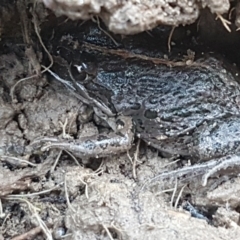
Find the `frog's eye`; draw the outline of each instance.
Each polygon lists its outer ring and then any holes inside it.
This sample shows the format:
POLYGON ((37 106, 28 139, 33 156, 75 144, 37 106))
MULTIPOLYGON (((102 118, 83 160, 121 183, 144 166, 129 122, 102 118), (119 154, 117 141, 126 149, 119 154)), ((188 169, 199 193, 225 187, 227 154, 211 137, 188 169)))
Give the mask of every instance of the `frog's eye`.
POLYGON ((76 81, 83 81, 87 78, 87 74, 86 72, 82 70, 82 65, 78 65, 74 64, 76 65, 71 65, 70 70, 73 77, 76 81))
POLYGON ((74 65, 74 66, 80 74, 81 73, 83 72, 83 67, 85 66, 79 65, 74 65))

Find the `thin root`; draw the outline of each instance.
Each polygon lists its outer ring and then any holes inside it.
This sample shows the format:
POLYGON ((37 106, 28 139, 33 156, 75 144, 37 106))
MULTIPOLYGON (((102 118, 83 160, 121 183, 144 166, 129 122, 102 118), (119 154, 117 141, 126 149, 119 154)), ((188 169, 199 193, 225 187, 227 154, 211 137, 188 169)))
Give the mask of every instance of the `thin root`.
POLYGON ((17 236, 11 239, 14 240, 24 240, 29 239, 27 240, 35 239, 35 238, 38 234, 42 232, 42 228, 39 226, 38 226, 34 228, 29 231, 17 236))
POLYGON ((45 223, 41 218, 38 213, 41 210, 37 208, 31 203, 27 200, 23 198, 16 197, 10 196, 9 196, 4 199, 10 200, 19 201, 26 203, 27 203, 29 209, 32 214, 32 216, 34 216, 38 222, 39 226, 44 234, 46 235, 46 239, 49 240, 53 240, 53 238, 51 232, 48 227, 45 223))
POLYGON ((174 208, 177 208, 179 201, 182 195, 184 189, 187 185, 186 183, 181 189, 175 203, 174 208))
POLYGON ((35 164, 26 160, 15 157, 5 155, 1 155, 3 156, 0 156, 0 160, 8 162, 14 165, 17 165, 22 167, 28 165, 33 166, 31 167, 35 167, 38 165, 36 164, 35 164))
POLYGON ((65 195, 68 207, 75 213, 77 211, 73 208, 72 204, 71 204, 69 199, 67 187, 66 176, 64 178, 64 185, 65 195))
POLYGON ((32 197, 37 196, 48 193, 56 189, 64 183, 62 182, 52 188, 37 192, 26 194, 19 194, 13 195, 15 194, 8 195, 9 197, 16 198, 21 198, 32 197))
POLYGON ((62 154, 63 149, 62 151, 61 149, 52 167, 51 168, 50 172, 53 173, 57 165, 62 154))
POLYGON ((5 217, 5 213, 3 211, 2 202, 0 198, 0 219, 5 217))
MULTIPOLYGON (((32 12, 34 26, 35 32, 38 38, 40 43, 44 50, 47 54, 49 58, 50 62, 49 66, 43 69, 40 73, 42 74, 51 68, 53 64, 53 59, 51 55, 45 46, 39 33, 39 26, 37 18, 35 11, 37 5, 37 1, 35 1, 34 4, 34 10, 32 12)), ((36 77, 39 77, 39 74, 34 74, 34 75, 24 78, 23 78, 18 81, 11 87, 10 91, 10 95, 13 102, 17 102, 17 99, 15 99, 14 94, 15 90, 17 86, 18 85, 22 82, 36 77)))
POLYGON ((96 17, 96 21, 94 17, 92 17, 92 21, 95 22, 97 22, 98 28, 111 39, 116 46, 118 46, 118 44, 114 38, 106 31, 100 26, 100 22, 98 17, 96 17))
POLYGON ((81 166, 81 165, 73 154, 67 150, 63 150, 71 157, 72 157, 72 158, 75 162, 77 166, 81 166))
POLYGON ((236 7, 235 7, 231 8, 231 10, 229 12, 228 19, 232 19, 232 15, 234 10, 236 10, 236 7))
POLYGON ((219 14, 217 14, 216 20, 219 19, 220 19, 220 20, 225 28, 228 32, 231 32, 231 30, 229 26, 230 24, 231 26, 231 22, 224 18, 219 14))
POLYGON ((173 193, 171 199, 170 206, 173 207, 173 203, 174 199, 177 189, 178 184, 178 180, 176 178, 176 181, 173 193))
POLYGON ((134 156, 132 164, 133 166, 132 165, 133 178, 135 179, 137 178, 136 171, 136 164, 138 161, 138 157, 139 153, 140 141, 142 140, 138 139, 136 150, 134 154, 134 156))
POLYGON ((66 130, 68 123, 68 118, 66 118, 63 124, 60 120, 59 123, 61 125, 62 129, 62 137, 65 139, 72 139, 72 135, 71 137, 70 134, 66 132, 66 130))
POLYGON ((171 52, 171 41, 174 31, 176 27, 177 26, 173 26, 170 32, 168 39, 168 52, 171 52))
POLYGON ((109 230, 106 226, 107 225, 103 224, 102 225, 105 230, 107 234, 110 239, 110 240, 114 240, 109 230))

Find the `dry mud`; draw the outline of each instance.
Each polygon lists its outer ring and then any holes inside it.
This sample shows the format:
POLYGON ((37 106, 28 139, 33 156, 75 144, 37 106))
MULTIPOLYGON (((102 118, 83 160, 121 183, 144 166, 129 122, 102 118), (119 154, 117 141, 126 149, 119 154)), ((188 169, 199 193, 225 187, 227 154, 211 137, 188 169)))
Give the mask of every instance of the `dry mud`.
MULTIPOLYGON (((57 149, 43 152, 28 153, 28 148, 32 141, 42 136, 72 137, 89 136, 98 132, 98 127, 93 120, 92 111, 58 82, 51 79, 45 74, 40 74, 40 63, 47 63, 32 23, 35 15, 31 12, 32 2, 19 1, 16 5, 6 2, 1 7, 2 17, 1 21, 0 64, 0 163, 0 239, 138 239, 240 239, 239 217, 240 193, 239 177, 209 181, 206 187, 201 186, 201 178, 196 177, 187 182, 163 182, 150 180, 161 172, 175 169, 189 163, 187 161, 175 162, 170 158, 162 158, 158 151, 141 142, 137 152, 138 140, 128 153, 101 159, 76 159, 68 153, 57 149), (34 77, 17 82, 30 76, 34 77)), ((191 1, 195 7, 194 20, 198 17, 200 6, 208 6, 213 12, 221 14, 231 9, 227 0, 216 6, 213 1, 191 1)), ((57 21, 55 16, 48 12, 42 5, 38 5, 37 15, 42 27, 54 29, 54 25, 66 20, 57 21), (47 15, 49 20, 44 21, 47 15)), ((221 24, 210 21, 213 27, 212 35, 204 41, 208 43, 218 35, 225 36, 226 29, 221 24), (219 27, 219 31, 214 28, 219 27)), ((219 48, 229 46, 238 41, 239 36, 234 32, 220 44, 219 48)), ((112 31, 121 32, 126 30, 126 25, 121 29, 116 25, 112 28, 113 18, 108 17, 103 18, 112 31)), ((203 21, 198 25, 203 39, 209 31, 203 21)), ((62 10, 62 1, 45 1, 50 7, 55 6, 62 10)), ((159 18, 152 24, 138 26, 145 31, 163 20, 159 18)), ((85 7, 96 7, 101 1, 85 1, 85 7)), ((180 42, 186 35, 176 31, 175 42, 180 42)), ((175 24, 166 20, 169 25, 176 25, 193 21, 183 22, 176 18, 175 24)), ((106 9, 111 1, 105 1, 100 10, 106 9)), ((176 6, 183 6, 184 1, 176 1, 176 6)), ((135 28, 129 27, 129 33, 137 32, 135 28)), ((69 6, 66 2, 64 10, 69 6)), ((211 15, 207 14, 208 18, 212 19, 211 15)), ((48 38, 46 33, 45 43, 48 38)), ((133 0, 127 4, 133 4, 133 0)), ((74 26, 75 22, 69 22, 74 26)), ((126 4, 121 6, 126 8, 126 4)), ((228 53, 232 51, 230 47, 228 53)))

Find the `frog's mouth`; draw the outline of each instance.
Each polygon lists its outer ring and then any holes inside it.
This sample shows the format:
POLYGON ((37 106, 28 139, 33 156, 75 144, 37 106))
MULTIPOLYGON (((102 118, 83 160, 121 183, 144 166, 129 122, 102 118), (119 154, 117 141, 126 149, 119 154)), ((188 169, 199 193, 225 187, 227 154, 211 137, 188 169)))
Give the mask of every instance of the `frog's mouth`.
POLYGON ((56 80, 64 85, 68 90, 72 92, 72 94, 84 103, 91 107, 95 107, 100 109, 103 113, 110 117, 115 116, 116 111, 113 105, 109 100, 110 91, 108 91, 102 87, 95 84, 92 79, 91 75, 87 80, 86 76, 83 76, 79 73, 77 78, 73 70, 78 68, 80 66, 73 66, 70 62, 70 64, 64 59, 60 57, 55 57, 56 60, 53 67, 54 71, 46 68, 46 71, 56 80), (98 94, 99 91, 102 94, 98 94), (58 71, 59 75, 56 73, 58 71), (68 73, 66 76, 66 72, 68 73), (101 87, 101 92, 100 90, 101 87))

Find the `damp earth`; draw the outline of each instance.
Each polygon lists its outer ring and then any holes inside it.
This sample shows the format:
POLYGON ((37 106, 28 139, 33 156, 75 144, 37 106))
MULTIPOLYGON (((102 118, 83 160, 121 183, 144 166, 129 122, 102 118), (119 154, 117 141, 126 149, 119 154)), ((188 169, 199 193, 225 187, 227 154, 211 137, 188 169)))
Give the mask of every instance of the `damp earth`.
MULTIPOLYGON (((175 71, 176 67, 186 69, 198 63, 198 59, 213 56, 224 63, 224 74, 232 74, 234 80, 227 93, 230 99, 223 108, 236 113, 239 105, 237 96, 238 80, 240 37, 238 31, 238 1, 223 1, 222 9, 213 4, 197 3, 174 22, 167 18, 163 21, 164 14, 160 15, 158 20, 150 24, 139 22, 134 25, 113 25, 113 14, 110 18, 106 12, 97 13, 102 19, 95 17, 89 20, 90 5, 85 7, 86 17, 78 16, 84 20, 75 20, 76 13, 69 8, 69 3, 64 6, 61 1, 43 1, 50 10, 41 3, 36 4, 32 1, 20 0, 16 1, 3 1, 0 6, 1 17, 0 68, 0 202, 0 239, 160 239, 240 239, 239 217, 240 195, 238 166, 222 169, 217 174, 209 177, 206 185, 202 184, 202 174, 193 171, 198 164, 204 164, 209 171, 208 159, 201 157, 191 157, 178 151, 172 156, 148 143, 136 135, 129 149, 106 155, 79 156, 69 149, 33 147, 33 143, 45 138, 47 144, 51 138, 66 142, 72 142, 98 135, 111 135, 114 128, 114 121, 105 118, 89 98, 82 99, 73 89, 75 85, 65 85, 62 80, 73 82, 71 77, 84 83, 95 74, 92 55, 87 52, 102 51, 114 54, 114 58, 101 54, 102 62, 109 61, 107 78, 119 63, 118 70, 120 75, 122 57, 130 57, 136 66, 140 66, 136 59, 164 66, 165 71, 175 71), (180 169, 190 169, 193 174, 189 176, 183 172, 180 177, 176 177, 180 169), (84 67, 83 63, 91 63, 85 71, 73 71, 84 67), (159 176, 170 173, 176 174, 165 179, 159 176), (89 50, 93 43, 97 43, 98 49, 89 50), (164 22, 165 26, 156 26, 160 20, 164 22), (173 30, 172 25, 191 24, 177 27, 173 30), (121 35, 128 26, 126 33, 136 35, 121 35), (226 18, 231 32, 226 29, 226 18), (58 16, 63 13, 68 16, 58 16), (116 66, 111 69, 111 63, 116 66)), ((108 96, 109 91, 94 97, 102 102, 108 96)), ((192 124, 196 120, 192 114, 184 124, 192 124)), ((122 18, 117 10, 118 6, 114 5, 115 13, 114 17, 122 18)), ((180 72, 186 76, 185 70, 179 70, 178 77, 181 82, 180 72)), ((181 1, 177 1, 176 8, 181 5, 181 1)), ((125 9, 123 2, 118 8, 125 9)), ((91 86, 90 90, 96 91, 95 86, 91 86)), ((217 104, 216 112, 221 110, 217 104)), ((228 116, 228 121, 235 119, 228 116)), ((107 5, 99 9, 107 9, 107 5)), ((231 146, 234 150, 238 146, 231 146)), ((148 124, 146 118, 144 124, 148 124)))

